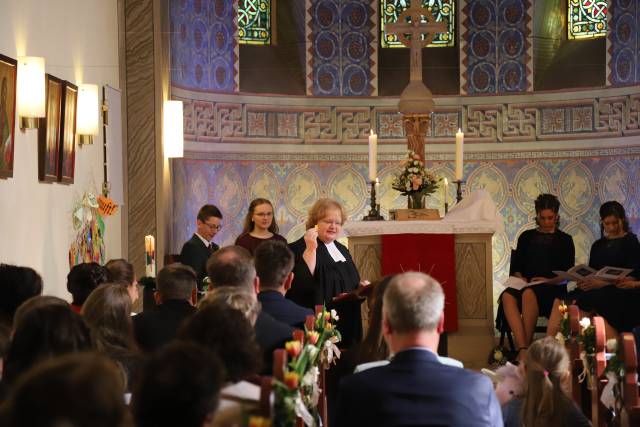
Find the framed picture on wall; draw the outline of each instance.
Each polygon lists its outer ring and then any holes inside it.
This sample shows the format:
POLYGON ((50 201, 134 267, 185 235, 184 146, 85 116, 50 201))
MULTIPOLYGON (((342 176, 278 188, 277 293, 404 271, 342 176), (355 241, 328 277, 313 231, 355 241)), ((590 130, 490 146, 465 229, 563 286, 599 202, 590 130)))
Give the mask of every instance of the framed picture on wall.
POLYGON ((17 61, 13 59, 0 54, 0 178, 8 178, 13 176, 14 148, 15 133, 16 89, 17 61))
POLYGON ((40 119, 40 125, 38 129, 39 180, 43 182, 57 182, 60 169, 60 151, 61 117, 63 86, 63 81, 47 73, 45 77, 46 105, 46 114, 45 118, 40 119))
POLYGON ((78 87, 66 80, 63 85, 61 117, 62 121, 60 133, 60 155, 59 182, 70 184, 74 183, 75 147, 76 125, 77 105, 78 87))

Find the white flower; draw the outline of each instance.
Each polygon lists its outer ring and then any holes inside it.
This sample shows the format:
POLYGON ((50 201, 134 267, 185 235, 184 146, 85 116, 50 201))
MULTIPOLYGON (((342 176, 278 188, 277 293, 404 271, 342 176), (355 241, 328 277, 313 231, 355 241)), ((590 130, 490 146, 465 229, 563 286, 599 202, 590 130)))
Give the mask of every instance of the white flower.
POLYGON ((314 359, 319 351, 317 347, 313 345, 309 344, 308 343, 305 347, 305 350, 308 354, 310 359, 314 359))
POLYGON ((556 340, 562 345, 566 344, 565 343, 565 339, 564 335, 560 332, 558 332, 555 337, 556 340))
POLYGON ((336 321, 340 320, 336 310, 334 309, 333 308, 330 312, 331 318, 336 321))
POLYGON ((302 380, 302 384, 305 386, 311 386, 317 383, 319 375, 319 371, 317 367, 315 366, 314 366, 303 376, 302 380))
POLYGON ((606 347, 609 353, 615 353, 617 350, 618 345, 617 344, 617 340, 612 338, 612 339, 607 340, 606 345, 606 347))
POLYGON ((591 322, 589 318, 587 317, 585 317, 581 319, 580 322, 579 322, 583 330, 587 328, 591 325, 591 322))

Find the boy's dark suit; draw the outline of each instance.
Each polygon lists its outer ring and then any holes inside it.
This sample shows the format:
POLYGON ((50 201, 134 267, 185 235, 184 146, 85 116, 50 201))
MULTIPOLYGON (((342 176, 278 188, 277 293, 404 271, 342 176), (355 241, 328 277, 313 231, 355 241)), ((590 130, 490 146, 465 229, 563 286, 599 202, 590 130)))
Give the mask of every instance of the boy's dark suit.
POLYGON ((206 269, 206 264, 208 259, 212 253, 219 249, 219 246, 212 242, 210 243, 211 247, 207 248, 202 240, 194 233, 193 236, 183 246, 180 255, 180 262, 193 268, 196 272, 197 278, 198 289, 202 291, 203 283, 203 279, 207 276, 206 269))

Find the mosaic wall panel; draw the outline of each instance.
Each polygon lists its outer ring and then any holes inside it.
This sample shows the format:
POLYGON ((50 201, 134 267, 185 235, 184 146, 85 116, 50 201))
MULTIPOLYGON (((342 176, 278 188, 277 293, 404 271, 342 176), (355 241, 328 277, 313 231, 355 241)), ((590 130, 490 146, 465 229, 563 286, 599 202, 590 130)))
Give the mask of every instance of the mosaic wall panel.
POLYGON ((172 67, 171 80, 173 85, 190 89, 236 92, 239 86, 238 75, 237 10, 238 1, 225 0, 181 0, 170 2, 171 60, 172 67))
POLYGON ((376 35, 377 5, 367 0, 306 0, 307 74, 307 94, 319 96, 377 96, 377 80, 375 72, 377 60, 377 40, 376 35))
POLYGON ((608 35, 607 46, 608 68, 608 83, 612 85, 631 84, 640 82, 640 36, 638 32, 640 25, 640 0, 620 0, 611 3, 609 18, 609 26, 611 30, 608 35))
MULTIPOLYGON (((325 155, 279 154, 275 152, 269 155, 190 153, 191 158, 176 160, 174 164, 173 192, 174 196, 173 251, 177 252, 193 231, 194 216, 200 206, 206 203, 213 203, 220 207, 224 215, 223 228, 215 240, 222 245, 232 244, 242 228, 242 220, 251 199, 264 196, 274 203, 275 215, 282 233, 290 242, 302 236, 307 211, 318 197, 334 197, 344 205, 351 219, 362 219, 368 208, 366 155, 325 155)), ((604 149, 600 151, 577 151, 543 152, 538 159, 533 159, 530 153, 493 153, 487 159, 478 154, 469 155, 464 170, 468 185, 466 192, 482 188, 490 193, 504 219, 504 230, 496 233, 493 239, 494 289, 496 297, 501 290, 500 284, 508 275, 510 247, 514 247, 521 232, 534 226, 533 201, 541 191, 557 194, 561 202, 561 228, 574 236, 577 262, 587 262, 591 243, 599 237, 598 208, 603 201, 618 200, 625 206, 634 230, 640 230, 640 150, 626 149, 604 149)), ((383 215, 387 218, 389 209, 405 207, 406 198, 390 188, 393 177, 399 170, 402 154, 381 156, 379 198, 383 215)), ((450 159, 441 160, 435 155, 436 159, 428 164, 439 176, 453 180, 454 164, 450 159)), ((431 207, 443 210, 443 193, 439 191, 428 199, 431 207)), ((449 199, 453 201, 454 191, 451 185, 449 199)))
MULTIPOLYGON (((277 106, 267 97, 259 104, 222 101, 218 102, 184 98, 174 95, 174 99, 184 100, 184 124, 185 140, 202 142, 248 142, 323 144, 366 144, 370 127, 376 129, 380 144, 392 144, 406 141, 400 115, 396 108, 375 105, 378 101, 372 99, 370 106, 349 106, 346 100, 336 100, 341 104, 330 106, 282 106, 286 103, 280 97, 277 106)), ((498 99, 490 105, 477 104, 465 105, 465 98, 461 106, 439 106, 435 108, 427 135, 430 143, 451 143, 459 127, 465 132, 465 142, 528 142, 538 140, 557 140, 583 138, 605 138, 640 134, 640 94, 630 94, 617 96, 540 102, 512 103, 500 103, 498 99)))
POLYGON ((469 0, 461 2, 461 71, 461 94, 487 94, 532 91, 532 45, 531 41, 533 8, 530 0, 469 0))

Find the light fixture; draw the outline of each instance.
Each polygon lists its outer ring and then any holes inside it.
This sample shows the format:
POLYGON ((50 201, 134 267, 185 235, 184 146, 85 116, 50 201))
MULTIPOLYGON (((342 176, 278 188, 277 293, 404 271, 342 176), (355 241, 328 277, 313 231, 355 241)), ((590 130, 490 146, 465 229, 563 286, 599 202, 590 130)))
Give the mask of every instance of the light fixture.
POLYGON ((99 124, 99 109, 98 86, 93 84, 80 84, 78 90, 77 111, 76 132, 78 135, 78 141, 80 145, 87 144, 93 144, 93 137, 98 134, 99 124))
POLYGON ((165 157, 170 158, 183 157, 184 140, 183 131, 183 105, 182 101, 165 100, 163 106, 163 130, 164 152, 165 157))
POLYGON ((39 118, 45 117, 45 60, 41 57, 30 57, 24 56, 18 57, 17 78, 17 103, 16 108, 20 121, 20 128, 21 130, 38 128, 39 118))

